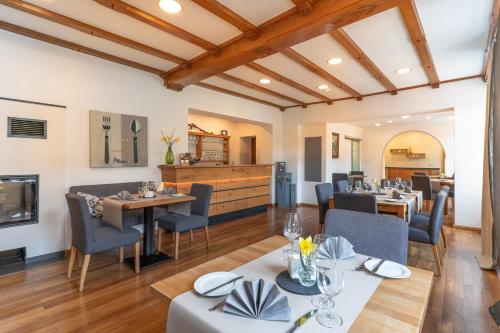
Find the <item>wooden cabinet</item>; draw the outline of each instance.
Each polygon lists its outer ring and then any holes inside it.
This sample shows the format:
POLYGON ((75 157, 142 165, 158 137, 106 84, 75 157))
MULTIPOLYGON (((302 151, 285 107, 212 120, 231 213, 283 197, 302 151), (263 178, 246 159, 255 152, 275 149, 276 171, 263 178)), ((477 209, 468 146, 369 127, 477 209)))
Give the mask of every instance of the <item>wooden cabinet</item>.
POLYGON ((438 168, 420 168, 398 167, 386 167, 386 171, 385 174, 387 179, 394 179, 398 177, 399 177, 404 180, 410 180, 412 175, 414 175, 416 171, 417 172, 424 172, 428 175, 430 176, 435 175, 439 175, 440 173, 440 169, 438 168))

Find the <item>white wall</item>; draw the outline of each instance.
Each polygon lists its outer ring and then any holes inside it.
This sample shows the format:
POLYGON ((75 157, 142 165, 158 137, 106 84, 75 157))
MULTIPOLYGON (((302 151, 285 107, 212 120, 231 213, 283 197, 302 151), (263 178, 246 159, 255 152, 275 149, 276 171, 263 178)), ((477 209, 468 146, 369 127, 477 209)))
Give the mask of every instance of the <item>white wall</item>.
MULTIPOLYGON (((475 79, 442 85, 439 89, 423 88, 399 92, 397 96, 383 95, 366 98, 362 101, 346 101, 335 103, 331 106, 320 104, 303 109, 301 108, 287 109, 283 121, 283 138, 287 139, 287 144, 283 146, 283 156, 289 169, 294 173, 299 173, 300 157, 295 148, 298 144, 297 130, 299 125, 325 123, 352 122, 380 117, 396 117, 406 114, 414 114, 444 109, 453 109, 455 114, 455 149, 456 195, 455 201, 456 225, 480 227, 480 221, 483 147, 484 143, 484 132, 486 101, 486 84, 479 79, 475 79)), ((381 170, 380 160, 383 148, 379 152, 372 155, 364 155, 363 162, 363 169, 381 170)), ((362 143, 362 155, 369 150, 367 146, 368 139, 365 134, 362 143)), ((380 178, 382 173, 376 171, 380 178)))
POLYGON ((399 134, 387 143, 384 153, 385 165, 387 167, 418 168, 437 168, 442 169, 444 160, 444 149, 440 142, 432 136, 419 131, 408 131, 399 134), (392 153, 391 150, 396 150, 399 149, 407 149, 414 154, 426 154, 423 158, 414 159, 408 158, 408 154, 392 153))
MULTIPOLYGON (((152 177, 160 180, 160 173, 156 165, 163 163, 166 147, 160 140, 160 130, 168 131, 177 126, 177 133, 181 138, 181 143, 173 148, 177 158, 178 153, 187 151, 188 112, 189 108, 214 112, 225 115, 265 123, 272 124, 274 135, 269 143, 273 148, 272 162, 280 160, 281 130, 282 112, 270 107, 196 87, 190 87, 179 93, 164 89, 162 81, 159 77, 123 66, 0 30, 0 67, 2 71, 0 78, 0 96, 12 98, 31 100, 67 106, 66 119, 65 172, 60 172, 60 177, 64 179, 66 189, 73 185, 107 183, 148 179, 152 177), (119 113, 140 115, 148 117, 149 137, 149 166, 141 168, 97 169, 89 169, 89 109, 119 113)), ((8 233, 23 243, 34 243, 40 235, 16 228, 11 228, 8 233)), ((47 247, 36 250, 28 248, 29 256, 53 252, 55 247, 47 247)), ((66 220, 66 242, 69 238, 70 231, 66 220)), ((58 238, 52 240, 54 244, 60 244, 62 240, 58 238)), ((61 230, 54 230, 54 235, 58 235, 61 230)), ((42 220, 40 224, 46 224, 50 221, 42 220)), ((7 229, 2 229, 0 234, 5 234, 7 229)), ((58 245, 57 250, 64 249, 58 245)))

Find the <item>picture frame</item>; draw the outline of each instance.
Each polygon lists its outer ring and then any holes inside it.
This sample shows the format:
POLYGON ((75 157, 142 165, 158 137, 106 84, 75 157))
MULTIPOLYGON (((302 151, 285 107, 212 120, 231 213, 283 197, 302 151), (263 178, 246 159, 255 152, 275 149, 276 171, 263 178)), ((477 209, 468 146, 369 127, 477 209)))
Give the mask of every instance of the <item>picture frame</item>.
POLYGON ((339 158, 339 135, 338 133, 332 132, 332 158, 339 158))

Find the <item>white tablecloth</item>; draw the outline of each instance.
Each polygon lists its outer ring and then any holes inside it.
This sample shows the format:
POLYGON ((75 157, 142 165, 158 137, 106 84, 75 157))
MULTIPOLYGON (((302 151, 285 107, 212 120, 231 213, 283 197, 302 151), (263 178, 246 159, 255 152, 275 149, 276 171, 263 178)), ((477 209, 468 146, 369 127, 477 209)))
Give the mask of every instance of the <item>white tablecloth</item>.
MULTIPOLYGON (((293 322, 305 313, 314 308, 310 301, 312 297, 293 294, 279 288, 281 292, 287 295, 292 311, 292 322, 278 322, 250 319, 224 313, 220 310, 209 312, 209 308, 220 302, 224 298, 206 298, 199 296, 192 291, 181 294, 172 301, 169 308, 167 323, 168 333, 275 333, 286 332, 293 326, 293 322)), ((349 259, 338 261, 344 270, 345 282, 345 287, 342 293, 335 298, 335 311, 342 315, 344 322, 342 327, 334 330, 335 333, 347 332, 382 280, 383 279, 355 269, 366 257, 361 254, 349 259)), ((242 275, 248 280, 261 279, 274 282, 277 275, 286 268, 283 262, 282 249, 278 249, 264 256, 254 260, 232 271, 237 274, 242 275)), ((333 331, 320 325, 315 318, 311 318, 301 329, 300 332, 329 333, 333 331)))

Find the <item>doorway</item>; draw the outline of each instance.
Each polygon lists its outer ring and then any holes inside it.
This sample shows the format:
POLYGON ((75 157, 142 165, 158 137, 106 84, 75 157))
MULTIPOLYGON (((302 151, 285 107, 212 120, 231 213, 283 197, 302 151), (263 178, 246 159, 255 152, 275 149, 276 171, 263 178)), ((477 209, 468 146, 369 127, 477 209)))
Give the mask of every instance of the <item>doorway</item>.
POLYGON ((239 156, 240 164, 255 164, 257 163, 256 144, 256 136, 248 136, 246 137, 240 137, 240 152, 239 156))

